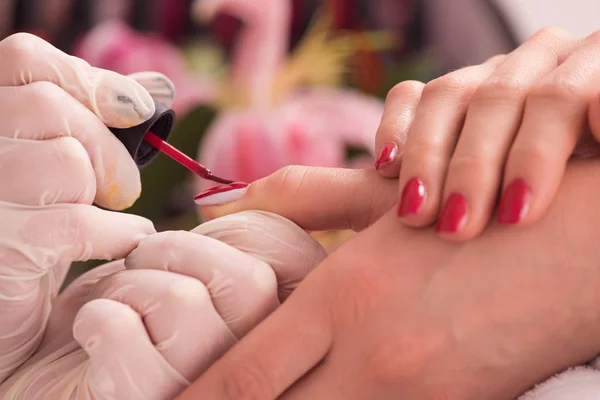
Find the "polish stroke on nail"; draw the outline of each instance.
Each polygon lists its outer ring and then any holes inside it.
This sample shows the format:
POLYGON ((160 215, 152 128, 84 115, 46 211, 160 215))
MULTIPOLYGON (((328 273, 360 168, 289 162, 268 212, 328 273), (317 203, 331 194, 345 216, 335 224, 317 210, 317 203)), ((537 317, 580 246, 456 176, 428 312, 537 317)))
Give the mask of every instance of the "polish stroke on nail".
POLYGON ((231 184, 216 186, 198 194, 194 198, 195 203, 200 206, 206 206, 226 204, 241 198, 246 191, 249 185, 247 183, 239 182, 235 182, 231 184))

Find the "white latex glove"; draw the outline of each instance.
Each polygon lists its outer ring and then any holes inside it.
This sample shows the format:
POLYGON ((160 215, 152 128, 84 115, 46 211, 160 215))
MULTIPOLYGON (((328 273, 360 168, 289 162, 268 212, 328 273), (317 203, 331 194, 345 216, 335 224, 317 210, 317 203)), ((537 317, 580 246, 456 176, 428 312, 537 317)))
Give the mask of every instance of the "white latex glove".
POLYGON ((146 237, 125 261, 126 271, 122 262, 109 263, 82 276, 59 296, 49 324, 47 335, 37 354, 0 388, 0 394, 5 400, 22 399, 55 399, 102 400, 106 399, 149 400, 171 399, 197 377, 238 340, 279 305, 278 292, 285 297, 311 269, 327 255, 316 241, 296 225, 278 215, 262 212, 243 212, 207 222, 190 232, 165 232, 146 237), (74 340, 69 328, 73 322, 74 340))
POLYGON ((91 67, 82 60, 66 55, 39 38, 26 34, 16 34, 0 42, 0 185, 0 383, 32 355, 42 338, 52 302, 72 261, 95 259, 111 259, 124 257, 147 235, 156 232, 151 222, 140 217, 101 210, 91 205, 94 201, 107 208, 120 209, 130 206, 140 194, 140 178, 138 169, 123 145, 111 133, 105 125, 123 128, 141 123, 154 113, 154 103, 150 94, 137 80, 165 99, 164 93, 173 88, 167 78, 159 74, 146 73, 136 74, 134 79, 91 67))

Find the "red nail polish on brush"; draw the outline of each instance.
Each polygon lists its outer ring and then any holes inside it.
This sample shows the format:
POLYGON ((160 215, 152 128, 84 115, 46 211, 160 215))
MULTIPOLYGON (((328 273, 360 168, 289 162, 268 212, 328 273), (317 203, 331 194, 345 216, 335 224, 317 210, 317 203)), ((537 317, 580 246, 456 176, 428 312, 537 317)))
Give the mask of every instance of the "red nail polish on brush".
POLYGON ((129 128, 122 129, 116 128, 110 128, 111 131, 125 147, 138 167, 142 168, 146 166, 161 152, 170 157, 177 162, 202 178, 219 183, 229 184, 234 182, 233 181, 221 178, 212 174, 210 170, 197 162, 173 146, 166 142, 172 130, 175 123, 175 115, 174 111, 155 101, 155 113, 151 118, 139 125, 129 128))
POLYGON ((521 221, 525 216, 529 210, 531 194, 531 187, 522 179, 517 179, 510 184, 505 190, 500 201, 497 214, 497 222, 504 224, 515 224, 521 221))
POLYGON ((448 198, 440 214, 436 228, 437 233, 454 233, 459 231, 465 224, 467 216, 467 200, 461 193, 452 193, 448 198))
POLYGON ((197 205, 204 206, 225 204, 239 199, 245 192, 249 185, 242 182, 233 182, 235 183, 224 185, 216 186, 196 195, 194 199, 197 205))

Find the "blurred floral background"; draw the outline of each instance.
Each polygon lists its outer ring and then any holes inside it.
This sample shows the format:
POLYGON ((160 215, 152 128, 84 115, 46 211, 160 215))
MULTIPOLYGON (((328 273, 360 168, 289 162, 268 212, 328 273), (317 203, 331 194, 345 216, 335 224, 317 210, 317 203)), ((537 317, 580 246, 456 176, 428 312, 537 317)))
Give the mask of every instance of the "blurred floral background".
MULTIPOLYGON (((177 96, 174 106, 178 120, 169 142, 212 169, 215 174, 236 180, 251 181, 267 175, 288 164, 355 167, 371 167, 374 157, 374 137, 386 93, 394 84, 407 79, 426 81, 451 69, 480 62, 493 55, 510 51, 540 26, 561 23, 571 30, 596 29, 595 22, 562 21, 560 7, 585 17, 594 6, 591 0, 557 1, 551 12, 542 0, 523 2, 518 0, 74 0, 0 0, 0 38, 21 30, 38 35, 66 52, 85 59, 93 65, 126 74, 146 70, 160 71, 170 77, 176 86, 177 96)), ((168 158, 160 156, 142 172, 143 188, 141 199, 128 211, 153 219, 158 230, 191 229, 201 222, 192 198, 205 184, 168 158)), ((333 249, 349 236, 350 232, 321 232, 314 235, 329 249, 333 249)), ((95 264, 81 263, 72 270, 75 275, 95 264)))

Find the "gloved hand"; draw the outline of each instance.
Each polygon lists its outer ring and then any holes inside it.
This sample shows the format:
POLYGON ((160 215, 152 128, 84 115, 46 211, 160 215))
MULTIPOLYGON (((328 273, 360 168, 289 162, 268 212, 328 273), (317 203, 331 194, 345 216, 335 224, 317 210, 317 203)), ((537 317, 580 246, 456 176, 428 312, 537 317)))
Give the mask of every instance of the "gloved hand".
POLYGON ((0 42, 0 172, 0 325, 0 383, 32 355, 42 338, 52 302, 72 261, 92 259, 112 259, 124 257, 147 235, 155 232, 152 222, 136 216, 106 211, 92 206, 93 202, 110 209, 122 209, 131 205, 139 196, 141 187, 139 171, 123 145, 111 133, 105 125, 122 128, 139 124, 154 114, 154 101, 146 87, 167 103, 173 92, 171 84, 164 76, 154 73, 140 73, 130 78, 92 67, 82 60, 66 55, 37 37, 26 34, 16 34, 0 42))
POLYGON ((70 285, 57 299, 44 341, 35 356, 0 387, 0 394, 5 400, 22 399, 55 399, 102 400, 106 399, 151 400, 171 399, 197 377, 238 340, 276 308, 305 275, 326 256, 322 247, 310 236, 290 221, 271 213, 247 211, 207 222, 190 232, 165 232, 146 237, 125 260, 106 264, 87 273, 70 285))

